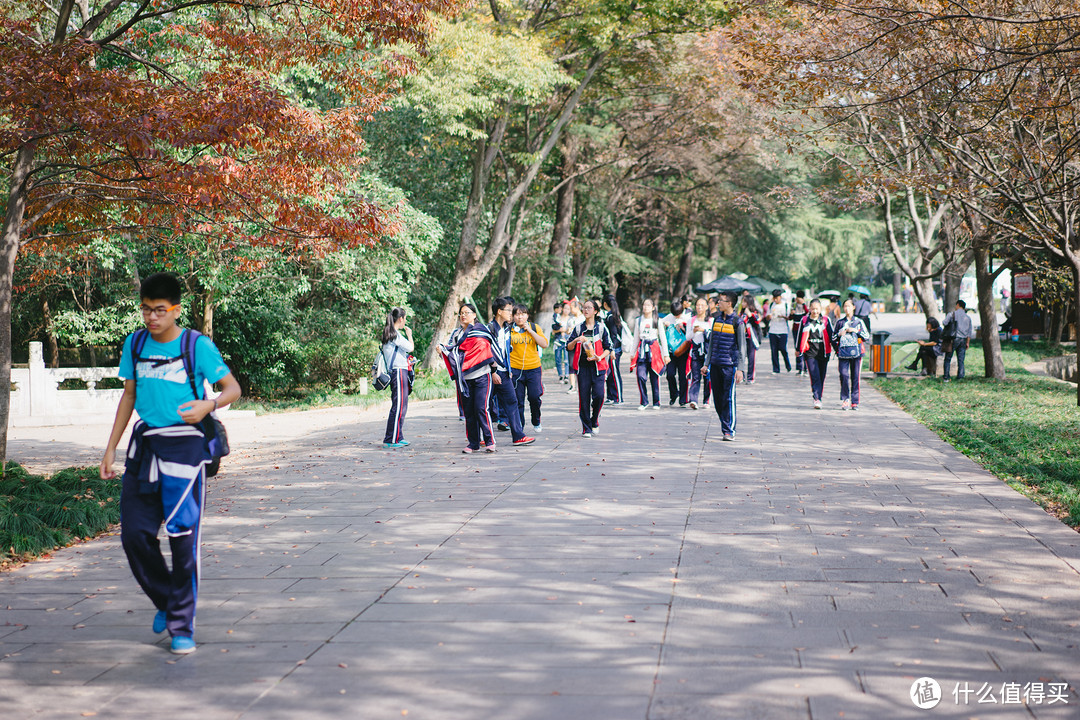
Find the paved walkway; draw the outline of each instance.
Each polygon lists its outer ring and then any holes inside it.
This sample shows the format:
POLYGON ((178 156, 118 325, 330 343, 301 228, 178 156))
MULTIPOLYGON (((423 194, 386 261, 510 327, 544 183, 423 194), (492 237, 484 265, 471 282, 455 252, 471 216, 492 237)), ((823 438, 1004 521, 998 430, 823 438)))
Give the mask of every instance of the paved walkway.
MULTIPOLYGON (((902 718, 1077 718, 1080 700, 1072 686, 1080 679, 1080 549, 1078 536, 957 453, 877 393, 867 389, 859 413, 840 412, 835 368, 830 368, 827 409, 813 412, 805 378, 764 373, 755 386, 742 388, 737 442, 723 444, 713 410, 605 408, 600 436, 586 441, 578 436, 575 399, 549 383, 542 439, 530 448, 499 447, 497 455, 461 456, 463 430, 451 401, 416 404, 409 415, 407 452, 381 449, 382 413, 333 410, 238 421, 231 427, 238 448, 211 489, 196 654, 175 658, 150 630, 152 609, 131 578, 115 535, 0 575, 0 718, 40 718, 188 716, 204 719, 584 720, 902 718), (914 680, 926 676, 939 682, 943 699, 934 710, 918 710, 908 695, 914 680)), ((108 429, 55 430, 66 452, 95 454, 108 429)), ((14 455, 29 441, 16 434, 14 455)))

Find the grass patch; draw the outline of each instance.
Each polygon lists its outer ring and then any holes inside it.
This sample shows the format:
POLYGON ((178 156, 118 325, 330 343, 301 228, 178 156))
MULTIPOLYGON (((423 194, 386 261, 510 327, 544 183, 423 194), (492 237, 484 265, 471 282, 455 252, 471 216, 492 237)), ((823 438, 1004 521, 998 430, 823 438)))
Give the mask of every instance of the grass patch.
POLYGON ((1069 353, 1071 348, 1053 347, 1044 342, 1003 343, 1003 355, 1007 377, 1004 382, 983 379, 982 347, 974 342, 967 355, 966 379, 962 382, 943 383, 938 379, 891 378, 874 380, 873 385, 953 446, 1072 527, 1080 530, 1080 426, 1077 421, 1077 393, 1075 387, 1029 373, 1022 367, 1044 357, 1069 353))
MULTIPOLYGON (((232 409, 254 411, 259 415, 270 413, 297 411, 336 407, 355 407, 363 409, 390 399, 390 390, 378 391, 371 389, 366 395, 350 394, 335 389, 301 388, 284 397, 268 398, 242 398, 232 405, 232 409)), ((445 372, 438 372, 426 375, 417 374, 410 400, 414 402, 454 397, 455 393, 453 384, 445 372)))
POLYGON ((103 532, 119 521, 120 478, 101 480, 96 467, 64 469, 50 476, 29 474, 20 464, 8 462, 5 477, 0 480, 0 566, 21 562, 84 539, 89 539, 103 532))

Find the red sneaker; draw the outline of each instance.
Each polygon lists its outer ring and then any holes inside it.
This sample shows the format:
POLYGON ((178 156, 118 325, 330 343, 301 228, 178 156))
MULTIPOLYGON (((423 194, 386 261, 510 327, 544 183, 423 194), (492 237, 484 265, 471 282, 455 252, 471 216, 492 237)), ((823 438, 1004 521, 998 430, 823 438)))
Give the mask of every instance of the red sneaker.
POLYGON ((519 446, 528 445, 535 442, 535 438, 530 436, 525 436, 513 441, 512 445, 519 446))

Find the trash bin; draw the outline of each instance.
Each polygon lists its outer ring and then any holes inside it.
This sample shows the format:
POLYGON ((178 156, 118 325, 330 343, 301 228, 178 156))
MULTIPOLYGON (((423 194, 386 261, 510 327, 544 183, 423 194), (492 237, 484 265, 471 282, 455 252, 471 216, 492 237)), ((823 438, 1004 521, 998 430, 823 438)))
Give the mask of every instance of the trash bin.
POLYGON ((892 332, 879 330, 872 333, 871 361, 871 370, 877 377, 886 377, 891 368, 892 361, 891 356, 891 345, 887 343, 892 332))

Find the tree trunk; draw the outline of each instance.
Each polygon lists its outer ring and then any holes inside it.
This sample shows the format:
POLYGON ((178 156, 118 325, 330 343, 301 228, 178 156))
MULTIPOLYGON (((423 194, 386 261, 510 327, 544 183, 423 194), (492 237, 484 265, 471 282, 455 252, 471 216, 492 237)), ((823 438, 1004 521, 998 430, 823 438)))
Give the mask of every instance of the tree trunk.
POLYGON ((29 174, 32 168, 37 142, 30 142, 20 147, 13 166, 9 184, 9 195, 3 227, 0 233, 0 475, 4 475, 7 459, 7 438, 10 413, 11 359, 11 319, 14 269, 20 245, 21 224, 25 213, 29 174))
POLYGON ((49 364, 51 368, 59 368, 59 350, 57 338, 53 330, 53 326, 51 312, 48 301, 44 300, 42 303, 42 309, 44 317, 46 340, 49 350, 49 364))
POLYGON ((1076 324, 1077 332, 1076 352, 1078 373, 1077 378, 1077 406, 1080 407, 1080 271, 1074 259, 1070 257, 1073 267, 1074 294, 1072 300, 1074 313, 1072 318, 1076 324))
POLYGON ((562 277, 571 234, 576 186, 576 179, 574 175, 580 149, 580 142, 574 135, 568 135, 562 149, 563 161, 561 170, 562 184, 557 192, 555 221, 545 269, 542 289, 534 311, 535 317, 550 310, 560 295, 562 277))
POLYGON ((994 280, 996 276, 991 270, 990 264, 991 252, 989 247, 977 243, 974 250, 976 273, 976 288, 978 300, 978 309, 981 321, 982 343, 985 370, 984 375, 988 378, 1002 380, 1006 377, 1000 343, 996 299, 994 295, 994 280))
POLYGON ((956 303, 960 298, 961 286, 963 277, 967 270, 967 265, 960 267, 956 264, 952 264, 947 268, 943 274, 943 307, 945 312, 951 312, 955 307, 956 303))
POLYGON ((903 302, 902 286, 903 274, 900 270, 895 270, 893 274, 893 294, 892 301, 898 303, 903 302))
POLYGON ((581 297, 585 280, 591 266, 591 256, 586 255, 581 245, 580 241, 576 241, 572 255, 572 284, 569 293, 570 297, 576 297, 583 302, 587 298, 581 297))
MULTIPOLYGON (((508 240, 508 226, 513 209, 523 199, 557 143, 579 104, 583 93, 606 57, 606 53, 598 53, 591 60, 581 80, 564 104, 558 117, 549 129, 547 138, 539 150, 532 155, 532 161, 524 175, 503 198, 493 225, 488 246, 483 249, 477 248, 475 228, 471 238, 466 236, 467 221, 463 226, 462 241, 450 293, 445 302, 423 364, 428 369, 434 368, 437 357, 436 347, 446 339, 454 324, 460 299, 473 293, 497 262, 508 240)), ((497 154, 489 148, 483 159, 478 151, 474 164, 473 187, 469 202, 469 210, 476 210, 475 224, 478 228, 483 195, 490 175, 490 168, 497 154)))
POLYGON ((703 272, 702 281, 703 284, 713 281, 719 276, 720 250, 720 231, 713 230, 708 233, 709 247, 707 269, 703 272))
POLYGON ((500 269, 498 296, 512 296, 513 286, 516 275, 516 267, 515 256, 523 231, 523 226, 527 213, 524 198, 520 205, 512 236, 503 253, 503 265, 500 269))
POLYGON ((886 234, 892 253, 898 268, 910 279, 915 294, 927 318, 935 317, 941 320, 943 313, 938 309, 933 290, 933 275, 932 259, 939 249, 930 245, 945 212, 945 204, 941 205, 925 219, 921 217, 913 190, 905 188, 905 205, 916 232, 917 251, 914 259, 910 264, 906 260, 897 240, 893 218, 891 193, 885 189, 879 190, 885 216, 886 234))
POLYGON ((484 276, 477 277, 476 268, 478 257, 477 239, 483 212, 484 200, 492 166, 497 157, 507 125, 505 117, 496 122, 487 138, 478 140, 474 155, 470 194, 467 205, 462 227, 454 277, 429 346, 425 354, 423 368, 433 369, 439 356, 436 349, 447 337, 455 324, 461 302, 475 291, 484 276))
POLYGON ((688 287, 690 283, 690 277, 695 248, 695 244, 699 228, 696 219, 692 217, 689 223, 685 247, 680 262, 680 267, 673 290, 672 297, 679 297, 683 294, 692 292, 692 288, 688 287))
POLYGON ((203 295, 203 304, 202 313, 201 332, 212 340, 213 338, 213 328, 215 305, 213 289, 208 289, 203 295))
POLYGON ((923 310, 925 317, 929 320, 932 316, 941 320, 942 314, 938 308, 936 297, 934 293, 932 279, 928 278, 921 278, 913 281, 912 286, 916 297, 923 310))

